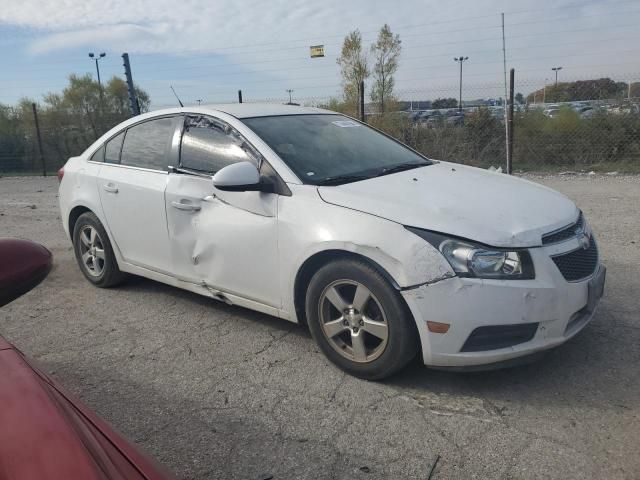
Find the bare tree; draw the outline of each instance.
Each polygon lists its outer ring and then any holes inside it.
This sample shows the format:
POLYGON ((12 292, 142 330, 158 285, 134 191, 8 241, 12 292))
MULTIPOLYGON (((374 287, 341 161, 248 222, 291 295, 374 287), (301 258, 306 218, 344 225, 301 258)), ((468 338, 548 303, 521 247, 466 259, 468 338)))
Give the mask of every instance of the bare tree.
POLYGON ((360 83, 369 77, 370 73, 366 55, 362 47, 362 37, 359 30, 354 30, 347 35, 344 40, 340 56, 337 60, 337 64, 341 67, 342 80, 344 96, 344 100, 349 109, 357 111, 357 107, 359 98, 359 89, 360 83))
POLYGON ((370 47, 375 60, 375 64, 373 70, 374 81, 371 93, 371 97, 372 101, 378 104, 379 113, 384 113, 386 105, 393 100, 394 77, 393 76, 398 67, 398 62, 401 50, 401 41, 398 34, 394 35, 391 31, 389 25, 385 24, 381 29, 378 35, 377 41, 370 47))

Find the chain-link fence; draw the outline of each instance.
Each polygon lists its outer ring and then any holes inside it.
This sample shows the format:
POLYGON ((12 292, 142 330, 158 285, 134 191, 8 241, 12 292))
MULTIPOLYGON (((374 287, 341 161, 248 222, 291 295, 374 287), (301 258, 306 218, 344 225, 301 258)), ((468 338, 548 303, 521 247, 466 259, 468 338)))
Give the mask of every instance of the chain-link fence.
MULTIPOLYGON (((531 79, 519 80, 515 78, 513 170, 599 170, 640 171, 640 77, 615 81, 608 78, 554 82, 531 79)), ((483 167, 504 166, 506 161, 505 108, 505 85, 501 83, 487 84, 463 84, 462 105, 459 101, 459 84, 437 88, 397 91, 393 100, 381 105, 370 103, 365 95, 365 117, 367 122, 406 143, 429 157, 483 167)), ((43 162, 40 156, 33 112, 30 104, 14 108, 0 107, 0 175, 42 174, 43 168, 49 173, 55 172, 69 157, 80 153, 105 131, 128 117, 127 112, 121 109, 106 111, 98 106, 86 106, 82 109, 71 111, 47 103, 38 107, 43 162)), ((358 106, 343 101, 337 94, 292 99, 293 103, 330 109, 358 117, 358 106)), ((278 98, 256 98, 244 92, 244 103, 259 102, 290 103, 289 95, 278 98)), ((229 101, 237 101, 237 96, 230 96, 229 101)))

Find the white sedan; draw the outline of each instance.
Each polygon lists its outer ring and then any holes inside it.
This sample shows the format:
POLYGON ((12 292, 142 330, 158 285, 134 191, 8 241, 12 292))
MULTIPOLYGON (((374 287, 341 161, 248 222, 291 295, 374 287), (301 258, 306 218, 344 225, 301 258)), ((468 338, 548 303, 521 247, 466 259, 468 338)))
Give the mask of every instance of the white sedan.
POLYGON ((162 110, 134 117, 110 130, 79 156, 71 158, 59 173, 61 218, 73 245, 80 271, 97 287, 112 287, 129 274, 135 274, 294 322, 307 324, 317 344, 331 361, 354 376, 379 380, 398 371, 419 354, 426 365, 441 368, 497 367, 563 343, 589 323, 603 290, 605 274, 591 230, 577 206, 561 194, 528 181, 457 164, 431 160, 356 120, 324 110, 291 106, 237 104, 162 110))

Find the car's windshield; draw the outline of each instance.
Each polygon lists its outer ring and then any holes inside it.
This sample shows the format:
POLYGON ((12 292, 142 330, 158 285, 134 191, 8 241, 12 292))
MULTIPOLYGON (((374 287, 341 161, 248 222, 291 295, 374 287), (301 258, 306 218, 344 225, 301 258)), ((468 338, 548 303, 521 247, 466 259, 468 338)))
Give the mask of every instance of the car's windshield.
POLYGON ((242 121, 247 125, 275 151, 303 182, 316 185, 346 183, 413 168, 430 165, 431 162, 399 143, 360 123, 341 115, 321 114, 293 115, 247 118, 242 121))

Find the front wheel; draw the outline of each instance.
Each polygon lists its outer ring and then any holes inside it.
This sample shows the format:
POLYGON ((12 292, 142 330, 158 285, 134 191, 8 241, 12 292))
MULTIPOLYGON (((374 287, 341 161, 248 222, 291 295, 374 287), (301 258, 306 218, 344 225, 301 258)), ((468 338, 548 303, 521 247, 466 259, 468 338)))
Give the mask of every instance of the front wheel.
POLYGON ((388 377, 402 368, 414 357, 418 349, 417 333, 412 317, 398 292, 373 268, 364 262, 356 260, 339 260, 323 266, 311 279, 306 296, 306 313, 310 330, 316 342, 328 358, 335 364, 352 375, 365 379, 376 380, 388 377))

